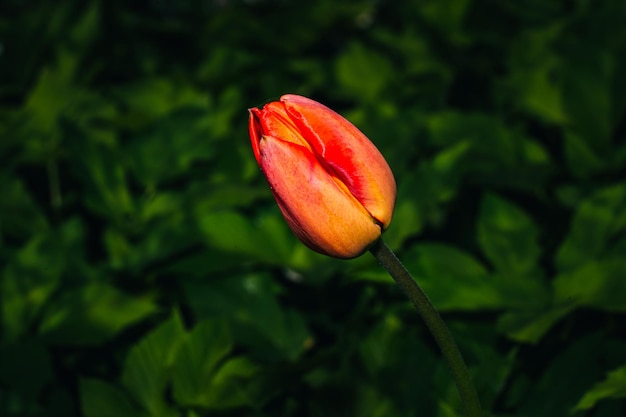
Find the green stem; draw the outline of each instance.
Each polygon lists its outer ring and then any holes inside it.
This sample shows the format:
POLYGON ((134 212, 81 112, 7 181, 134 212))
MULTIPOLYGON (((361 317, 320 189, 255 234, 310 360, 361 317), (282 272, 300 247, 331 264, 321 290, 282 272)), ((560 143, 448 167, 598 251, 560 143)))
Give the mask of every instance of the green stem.
POLYGON ((483 417, 481 406, 473 383, 465 363, 452 335, 436 309, 427 296, 395 255, 380 238, 369 250, 378 260, 408 297, 426 324, 439 347, 445 360, 448 364, 455 382, 468 417, 483 417))

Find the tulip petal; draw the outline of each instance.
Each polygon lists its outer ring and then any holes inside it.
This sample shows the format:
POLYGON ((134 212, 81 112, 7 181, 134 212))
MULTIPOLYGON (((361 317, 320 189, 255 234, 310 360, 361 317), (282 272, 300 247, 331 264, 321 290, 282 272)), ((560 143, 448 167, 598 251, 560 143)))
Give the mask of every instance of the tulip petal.
POLYGON ((350 258, 358 256, 366 250, 368 245, 374 242, 382 233, 380 225, 352 195, 343 184, 334 178, 307 147, 271 136, 263 136, 259 142, 260 165, 266 176, 278 204, 284 216, 294 233, 308 246, 315 251, 341 258, 350 258))
POLYGON ((395 202, 396 186, 393 175, 383 156, 368 138, 356 127, 336 112, 316 101, 298 95, 283 95, 280 101, 284 103, 288 117, 318 155, 319 159, 323 161, 348 188, 352 194, 365 208, 386 229, 390 224, 395 202))
POLYGON ((310 148, 307 142, 303 140, 295 124, 290 119, 283 104, 278 102, 273 102, 268 104, 261 110, 255 108, 249 109, 250 116, 249 125, 249 130, 254 156, 260 164, 260 159, 259 144, 264 132, 271 132, 272 136, 280 138, 282 140, 292 142, 296 144, 310 148))

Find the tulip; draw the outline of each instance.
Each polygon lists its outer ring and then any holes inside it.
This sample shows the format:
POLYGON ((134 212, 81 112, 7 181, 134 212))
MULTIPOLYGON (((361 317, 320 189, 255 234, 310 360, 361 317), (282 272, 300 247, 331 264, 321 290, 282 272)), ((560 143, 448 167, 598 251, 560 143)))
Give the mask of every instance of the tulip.
POLYGON ((377 241, 390 224, 396 196, 396 184, 392 173, 383 156, 367 137, 346 119, 327 107, 313 100, 301 96, 288 94, 281 97, 279 101, 267 103, 262 109, 250 108, 249 131, 254 155, 269 184, 276 201, 290 228, 301 241, 314 251, 338 258, 352 258, 360 255, 373 243, 377 241))

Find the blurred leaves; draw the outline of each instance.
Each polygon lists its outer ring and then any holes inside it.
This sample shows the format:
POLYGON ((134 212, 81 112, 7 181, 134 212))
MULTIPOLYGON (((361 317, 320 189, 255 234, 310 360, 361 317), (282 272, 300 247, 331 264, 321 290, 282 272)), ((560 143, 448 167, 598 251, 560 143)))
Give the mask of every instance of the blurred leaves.
POLYGON ((605 379, 597 384, 589 391, 588 391, 576 406, 576 410, 586 410, 591 408, 600 400, 608 398, 622 398, 626 397, 626 367, 621 367, 608 373, 605 379))
POLYGON ((383 56, 365 48, 362 44, 355 44, 349 46, 344 54, 337 59, 336 70, 340 86, 350 94, 361 97, 363 101, 371 101, 375 100, 381 96, 382 92, 389 87, 385 84, 393 79, 391 76, 393 72, 391 63, 383 56))
POLYGON ((28 331, 40 318, 45 307, 61 285, 61 276, 79 266, 72 254, 79 254, 83 231, 81 224, 76 221, 70 221, 57 230, 38 234, 28 241, 3 268, 0 284, 1 284, 3 331, 3 338, 8 341, 18 340, 25 335, 28 331))
POLYGON ((587 197, 578 201, 570 229, 559 249, 556 260, 559 270, 566 272, 581 266, 588 262, 607 257, 619 256, 614 250, 613 245, 618 243, 626 228, 626 217, 624 208, 626 207, 626 184, 617 184, 613 186, 595 190, 587 197))
POLYGON ((171 319, 165 322, 145 337, 130 350, 126 358, 121 378, 121 383, 149 415, 174 415, 174 410, 165 402, 164 393, 176 355, 182 341, 185 331, 178 315, 173 315, 171 319))
POLYGON ((538 242, 538 231, 533 221, 522 211, 514 205, 491 194, 487 194, 483 200, 479 216, 478 231, 478 238, 484 252, 494 266, 495 270, 503 274, 514 276, 524 276, 538 273, 538 262, 540 254, 540 248, 538 242))
POLYGON ((140 416, 147 415, 133 402, 129 396, 124 393, 121 389, 96 379, 91 379, 85 378, 80 381, 81 399, 83 413, 87 417, 104 417, 114 415, 122 417, 140 416))
POLYGON ((198 316, 220 317, 229 320, 233 326, 234 337, 241 343, 253 349, 255 353, 268 359, 281 360, 296 360, 311 343, 310 336, 301 315, 293 310, 282 308, 276 298, 277 289, 268 275, 251 274, 240 276, 232 276, 208 282, 204 281, 190 280, 184 284, 190 306, 198 316))
POLYGON ((348 262, 327 259, 308 250, 290 233, 252 156, 247 135, 247 110, 289 92, 312 96, 349 118, 376 143, 396 174, 398 194, 394 220, 385 237, 449 322, 469 365, 485 407, 492 416, 589 415, 607 417, 624 415, 624 342, 626 223, 626 118, 626 3, 617 1, 487 3, 473 0, 426 1, 398 4, 387 2, 184 1, 28 3, 6 0, 0 8, 0 416, 314 416, 461 415, 457 393, 443 361, 417 315, 369 254, 348 262))
POLYGON ((581 338, 572 345, 567 347, 554 361, 547 365, 540 378, 531 386, 527 386, 527 394, 519 406, 520 414, 532 415, 540 417, 544 416, 565 415, 570 411, 584 391, 585 386, 595 379, 598 374, 599 370, 596 360, 602 356, 602 337, 596 333, 581 338), (545 397, 545 391, 550 391, 552 395, 545 397), (576 366, 571 365, 576 361, 576 366))
POLYGON ((244 357, 228 357, 232 350, 232 339, 227 322, 207 319, 199 323, 190 331, 185 331, 178 315, 173 315, 170 319, 149 334, 129 351, 118 386, 96 379, 81 379, 81 397, 86 414, 90 416, 109 415, 177 415, 176 411, 166 400, 166 388, 171 387, 174 401, 185 407, 207 409, 228 409, 254 403, 256 393, 264 391, 257 381, 251 379, 257 375, 257 366, 244 357))
POLYGON ((67 290, 50 304, 40 325, 39 332, 48 343, 68 345, 95 344, 101 343, 114 336, 121 330, 155 312, 156 306, 153 301, 148 298, 131 297, 122 293, 118 289, 100 282, 95 282, 73 290, 67 290))

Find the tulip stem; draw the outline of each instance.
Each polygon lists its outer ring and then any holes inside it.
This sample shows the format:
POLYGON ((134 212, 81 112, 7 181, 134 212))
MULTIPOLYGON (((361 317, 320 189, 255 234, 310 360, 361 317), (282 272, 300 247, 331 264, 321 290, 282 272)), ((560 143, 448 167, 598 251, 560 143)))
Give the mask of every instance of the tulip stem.
POLYGON ((401 289, 408 297, 426 324, 439 347, 445 360, 448 364, 455 382, 468 417, 484 417, 477 393, 466 365, 452 335, 437 310, 418 284, 396 256, 380 238, 369 250, 392 277, 401 289))

